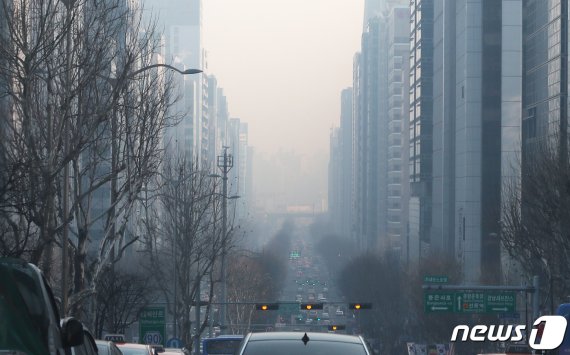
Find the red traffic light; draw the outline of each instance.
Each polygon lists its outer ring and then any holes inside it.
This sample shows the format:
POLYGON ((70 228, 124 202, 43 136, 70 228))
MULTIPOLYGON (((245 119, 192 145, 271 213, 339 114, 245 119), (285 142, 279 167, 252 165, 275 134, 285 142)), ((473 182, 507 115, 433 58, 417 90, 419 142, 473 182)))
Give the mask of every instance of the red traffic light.
POLYGON ((301 304, 301 310, 322 310, 323 308, 323 303, 308 303, 304 304, 301 304))
POLYGON ((256 310, 260 310, 264 311, 271 310, 278 310, 279 308, 279 304, 275 303, 270 303, 272 304, 256 304, 256 310))

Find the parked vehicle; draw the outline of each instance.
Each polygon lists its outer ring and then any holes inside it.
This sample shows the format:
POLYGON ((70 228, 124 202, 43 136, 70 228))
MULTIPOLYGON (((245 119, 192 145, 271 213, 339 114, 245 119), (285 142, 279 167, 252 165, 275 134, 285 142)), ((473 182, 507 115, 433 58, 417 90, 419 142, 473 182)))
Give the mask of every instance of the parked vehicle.
POLYGON ((114 342, 105 340, 96 340, 95 342, 97 346, 99 355, 122 355, 122 353, 120 349, 116 346, 114 342))
POLYGON ((83 326, 79 321, 73 318, 67 318, 60 323, 60 318, 57 304, 50 287, 40 270, 34 265, 18 259, 0 258, 0 315, 0 350, 18 351, 29 355, 63 355, 73 347, 81 345, 84 341, 83 326))
POLYGON ((123 355, 154 355, 152 349, 149 345, 130 343, 120 343, 122 344, 117 344, 118 349, 119 348, 123 355))

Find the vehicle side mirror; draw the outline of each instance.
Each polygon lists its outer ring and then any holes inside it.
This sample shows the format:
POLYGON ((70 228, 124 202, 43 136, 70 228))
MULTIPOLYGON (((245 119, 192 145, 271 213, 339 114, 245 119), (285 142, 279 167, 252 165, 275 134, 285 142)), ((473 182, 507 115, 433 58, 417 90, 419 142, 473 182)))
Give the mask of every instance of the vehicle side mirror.
POLYGON ((72 317, 69 317, 62 320, 62 342, 64 347, 74 347, 83 344, 84 339, 83 332, 83 327, 82 323, 78 320, 72 317))

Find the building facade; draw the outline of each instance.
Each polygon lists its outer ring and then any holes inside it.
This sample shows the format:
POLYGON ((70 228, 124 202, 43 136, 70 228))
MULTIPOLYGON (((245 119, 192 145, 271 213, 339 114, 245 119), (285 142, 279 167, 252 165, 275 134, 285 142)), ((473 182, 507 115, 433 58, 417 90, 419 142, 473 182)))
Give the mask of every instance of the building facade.
POLYGON ((432 206, 431 202, 432 188, 433 117, 433 0, 412 0, 410 4, 410 43, 409 98, 408 173, 410 196, 408 202, 408 230, 406 246, 408 261, 417 262, 420 255, 421 243, 429 243, 430 238, 432 206))
POLYGON ((434 3, 433 172, 433 183, 432 228, 428 248, 423 248, 419 253, 443 255, 461 262, 465 281, 476 282, 498 282, 500 278, 501 262, 499 235, 501 212, 501 189, 508 158, 517 150, 516 137, 518 131, 516 106, 521 104, 520 72, 516 60, 512 63, 504 61, 518 55, 521 43, 507 37, 520 31, 520 1, 494 1, 481 0, 465 2, 438 1, 434 3))

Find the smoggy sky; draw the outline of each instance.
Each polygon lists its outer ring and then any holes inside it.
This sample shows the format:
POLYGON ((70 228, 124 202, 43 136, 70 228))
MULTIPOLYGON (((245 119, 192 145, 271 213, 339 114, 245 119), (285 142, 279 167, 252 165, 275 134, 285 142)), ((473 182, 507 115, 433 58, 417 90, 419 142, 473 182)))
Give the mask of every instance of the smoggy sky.
POLYGON ((352 85, 352 64, 354 53, 360 49, 364 0, 203 0, 203 14, 204 46, 208 52, 207 72, 216 76, 228 99, 230 114, 249 123, 249 144, 254 146, 257 153, 270 154, 281 149, 311 156, 328 154, 330 129, 332 125, 338 126, 340 111, 340 92, 344 88, 352 85))

